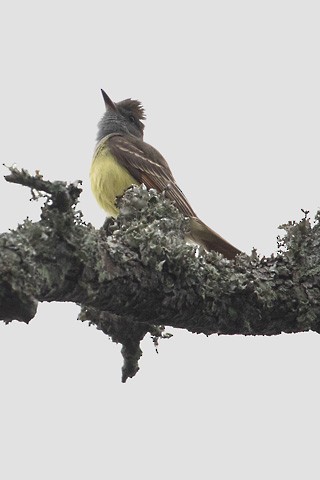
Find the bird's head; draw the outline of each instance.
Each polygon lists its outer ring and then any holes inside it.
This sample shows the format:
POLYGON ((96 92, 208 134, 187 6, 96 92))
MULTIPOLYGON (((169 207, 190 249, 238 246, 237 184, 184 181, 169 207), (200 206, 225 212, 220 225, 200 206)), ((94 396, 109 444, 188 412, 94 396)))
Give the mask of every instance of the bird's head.
POLYGON ((141 104, 138 100, 126 99, 115 104, 103 90, 101 90, 105 105, 106 110, 98 125, 98 133, 97 138, 98 142, 107 135, 113 133, 118 133, 131 134, 139 138, 143 138, 144 125, 142 122, 145 118, 144 110, 141 104))

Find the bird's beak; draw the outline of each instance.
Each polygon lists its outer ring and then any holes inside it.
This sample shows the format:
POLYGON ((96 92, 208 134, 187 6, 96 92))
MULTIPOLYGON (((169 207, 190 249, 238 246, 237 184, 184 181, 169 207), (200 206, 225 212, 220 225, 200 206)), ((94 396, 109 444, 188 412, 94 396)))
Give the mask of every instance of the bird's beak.
POLYGON ((112 110, 116 110, 116 106, 112 101, 110 98, 102 88, 101 91, 104 101, 106 109, 111 108, 112 110))

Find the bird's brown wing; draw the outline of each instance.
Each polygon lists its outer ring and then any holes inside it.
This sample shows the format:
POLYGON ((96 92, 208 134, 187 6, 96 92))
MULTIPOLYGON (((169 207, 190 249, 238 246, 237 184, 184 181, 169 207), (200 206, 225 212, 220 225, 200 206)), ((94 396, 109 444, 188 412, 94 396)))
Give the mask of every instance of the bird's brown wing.
POLYGON ((188 236, 192 240, 202 245, 208 250, 218 251, 230 259, 234 258, 240 251, 203 223, 197 216, 191 207, 186 198, 176 183, 167 162, 157 150, 140 139, 129 135, 116 134, 108 139, 108 146, 111 152, 122 166, 126 168, 138 183, 144 183, 147 188, 153 188, 160 192, 165 191, 167 197, 174 201, 180 211, 186 216, 191 217, 191 231, 188 236))
POLYGON ((126 168, 138 183, 144 183, 148 189, 153 188, 160 192, 165 191, 167 197, 174 201, 181 212, 186 216, 194 217, 196 215, 183 193, 178 186, 166 161, 160 153, 154 148, 140 139, 130 135, 114 135, 108 139, 108 146, 110 151, 122 166, 126 168))

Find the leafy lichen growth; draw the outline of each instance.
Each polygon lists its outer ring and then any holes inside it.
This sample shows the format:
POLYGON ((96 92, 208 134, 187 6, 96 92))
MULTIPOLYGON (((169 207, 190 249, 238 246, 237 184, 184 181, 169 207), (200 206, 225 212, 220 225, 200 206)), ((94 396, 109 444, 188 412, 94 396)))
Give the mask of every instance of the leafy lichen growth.
POLYGON ((320 212, 313 223, 306 213, 300 222, 290 222, 280 227, 285 231, 283 237, 278 239, 279 251, 268 258, 260 258, 255 250, 249 255, 241 254, 232 262, 217 253, 204 251, 200 246, 186 244, 185 237, 189 227, 188 222, 165 196, 143 187, 131 187, 119 201, 120 214, 116 220, 110 218, 99 231, 83 221, 81 213, 75 210, 80 190, 75 183, 68 185, 63 182, 46 182, 38 175, 32 177, 26 172, 12 169, 10 180, 46 194, 40 222, 33 223, 27 220, 15 230, 0 235, 0 318, 8 322, 14 319, 27 322, 35 315, 37 301, 72 301, 82 305, 81 320, 89 320, 116 342, 122 343, 124 360, 123 379, 133 376, 138 369, 138 360, 141 355, 140 342, 146 333, 150 332, 155 342, 166 335, 163 331, 164 325, 187 329, 192 332, 212 334, 274 335, 282 332, 315 331, 320 332, 320 212))

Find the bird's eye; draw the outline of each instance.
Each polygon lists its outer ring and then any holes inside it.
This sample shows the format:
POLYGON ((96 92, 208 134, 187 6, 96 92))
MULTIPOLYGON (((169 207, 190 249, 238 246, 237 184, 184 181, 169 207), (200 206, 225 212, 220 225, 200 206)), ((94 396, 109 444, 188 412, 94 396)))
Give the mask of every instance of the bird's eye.
POLYGON ((136 121, 135 117, 133 115, 129 115, 129 120, 131 123, 135 123, 136 121))

